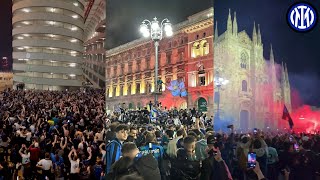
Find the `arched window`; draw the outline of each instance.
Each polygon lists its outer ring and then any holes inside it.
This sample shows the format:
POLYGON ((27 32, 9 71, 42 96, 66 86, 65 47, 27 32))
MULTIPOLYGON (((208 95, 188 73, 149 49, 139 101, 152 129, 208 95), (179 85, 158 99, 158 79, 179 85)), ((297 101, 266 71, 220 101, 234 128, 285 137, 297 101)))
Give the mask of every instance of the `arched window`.
POLYGON ((206 40, 202 40, 200 44, 201 46, 201 51, 200 49, 201 52, 202 57, 203 56, 209 54, 209 46, 207 41, 206 40))
POLYGON ((248 56, 244 51, 241 55, 240 63, 240 67, 244 69, 247 69, 248 65, 248 56))
POLYGON ((248 81, 244 80, 242 82, 242 91, 247 92, 247 82, 248 81))
POLYGON ((203 38, 206 37, 206 32, 203 33, 203 38))
POLYGON ((200 43, 199 42, 195 42, 192 47, 192 49, 191 54, 192 52, 191 56, 194 58, 195 58, 200 55, 200 43))

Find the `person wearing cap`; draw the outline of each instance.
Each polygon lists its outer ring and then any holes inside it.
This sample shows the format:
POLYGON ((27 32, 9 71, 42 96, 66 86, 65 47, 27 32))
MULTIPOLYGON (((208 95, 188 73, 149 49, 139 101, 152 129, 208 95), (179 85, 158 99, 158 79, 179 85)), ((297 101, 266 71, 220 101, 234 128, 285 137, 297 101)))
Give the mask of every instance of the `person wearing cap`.
POLYGON ((207 140, 207 148, 206 150, 208 154, 208 157, 202 161, 201 171, 201 175, 200 179, 203 180, 210 180, 214 179, 225 180, 231 180, 232 178, 231 174, 229 171, 228 167, 224 161, 221 156, 221 153, 219 147, 219 143, 217 142, 217 138, 213 135, 208 135, 207 140))

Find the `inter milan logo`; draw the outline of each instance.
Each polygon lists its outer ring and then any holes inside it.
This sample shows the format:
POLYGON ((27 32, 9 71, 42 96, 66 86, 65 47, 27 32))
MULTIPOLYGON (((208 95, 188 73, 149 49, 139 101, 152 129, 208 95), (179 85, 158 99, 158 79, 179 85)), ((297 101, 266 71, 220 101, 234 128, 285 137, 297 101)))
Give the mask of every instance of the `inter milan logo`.
POLYGON ((317 12, 315 8, 310 4, 306 2, 301 2, 293 4, 290 8, 287 14, 287 21, 290 27, 294 30, 298 32, 307 32, 312 30, 315 26, 317 22, 317 12))

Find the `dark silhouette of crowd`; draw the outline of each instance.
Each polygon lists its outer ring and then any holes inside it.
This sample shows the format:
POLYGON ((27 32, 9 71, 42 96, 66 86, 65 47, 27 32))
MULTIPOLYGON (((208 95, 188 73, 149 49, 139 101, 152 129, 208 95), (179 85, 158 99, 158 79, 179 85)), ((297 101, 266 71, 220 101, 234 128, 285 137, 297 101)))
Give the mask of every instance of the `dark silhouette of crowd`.
POLYGON ((156 106, 151 103, 141 110, 129 110, 125 108, 125 102, 108 115, 105 110, 105 91, 88 88, 84 90, 69 91, 8 90, 0 94, 0 180, 7 179, 87 179, 98 180, 102 179, 113 180, 226 180, 234 179, 243 180, 267 179, 274 180, 314 180, 319 179, 320 161, 319 157, 320 149, 320 133, 304 133, 263 131, 256 129, 246 133, 240 134, 235 133, 233 125, 229 125, 229 132, 215 132, 212 127, 212 117, 208 117, 194 108, 181 110, 156 106), (254 153, 256 157, 255 167, 248 167, 248 153, 254 153), (156 110, 158 116, 150 116, 150 108, 156 110))

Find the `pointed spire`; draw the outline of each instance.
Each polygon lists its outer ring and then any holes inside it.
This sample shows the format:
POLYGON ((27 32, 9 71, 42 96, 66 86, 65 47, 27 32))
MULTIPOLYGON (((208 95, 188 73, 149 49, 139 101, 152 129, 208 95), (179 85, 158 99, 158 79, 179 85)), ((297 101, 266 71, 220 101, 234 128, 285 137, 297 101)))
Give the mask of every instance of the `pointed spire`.
POLYGON ((234 16, 233 25, 233 33, 236 37, 238 33, 238 27, 237 23, 236 12, 234 12, 234 16))
POLYGON ((273 51, 272 44, 270 44, 270 61, 273 65, 274 63, 274 56, 273 51))
POLYGON ((218 26, 217 28, 218 24, 216 20, 215 29, 215 40, 219 39, 218 38, 218 26))
POLYGON ((288 71, 286 63, 285 64, 285 73, 286 83, 289 83, 288 71))
POLYGON ((284 70, 283 60, 282 62, 282 72, 281 70, 282 76, 282 86, 284 86, 286 81, 285 68, 284 70))
POLYGON ((232 26, 231 13, 231 9, 229 9, 229 13, 227 23, 227 30, 229 34, 232 34, 232 26))
POLYGON ((261 44, 262 43, 260 29, 260 25, 258 23, 258 38, 257 36, 258 40, 257 42, 259 43, 257 44, 261 44))
POLYGON ((253 43, 256 44, 257 43, 257 39, 256 26, 254 21, 253 33, 252 37, 253 39, 253 43))

